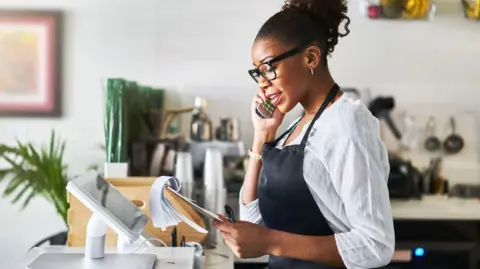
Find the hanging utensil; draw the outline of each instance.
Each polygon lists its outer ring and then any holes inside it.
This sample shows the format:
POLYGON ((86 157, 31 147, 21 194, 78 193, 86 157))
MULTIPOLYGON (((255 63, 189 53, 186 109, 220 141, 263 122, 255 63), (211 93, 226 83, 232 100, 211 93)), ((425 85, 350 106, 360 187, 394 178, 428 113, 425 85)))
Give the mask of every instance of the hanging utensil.
POLYGON ((371 113, 377 118, 385 120, 385 122, 397 140, 401 140, 402 135, 397 126, 393 120, 390 114, 393 109, 394 109, 395 105, 395 99, 392 97, 377 97, 369 103, 368 107, 371 113))
POLYGON ((451 129, 451 133, 445 140, 443 145, 445 152, 449 153, 450 154, 455 154, 459 152, 463 149, 464 145, 464 140, 460 135, 456 133, 455 128, 455 121, 453 117, 450 118, 451 129))
POLYGON ((404 121, 406 128, 406 130, 402 136, 401 140, 401 144, 404 148, 408 150, 413 149, 418 147, 419 143, 419 141, 422 137, 423 131, 424 133, 425 128, 419 124, 415 122, 414 118, 412 115, 406 114, 404 117, 404 121))
POLYGON ((426 130, 426 135, 427 137, 424 143, 424 145, 425 149, 431 152, 437 151, 441 146, 441 144, 440 140, 435 134, 435 120, 433 116, 430 116, 427 123, 426 130))

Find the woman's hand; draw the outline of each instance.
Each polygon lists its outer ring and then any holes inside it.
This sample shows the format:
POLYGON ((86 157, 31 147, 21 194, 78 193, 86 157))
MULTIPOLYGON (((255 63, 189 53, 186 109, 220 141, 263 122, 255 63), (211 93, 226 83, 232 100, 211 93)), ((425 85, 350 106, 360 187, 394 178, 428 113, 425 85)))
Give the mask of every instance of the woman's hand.
POLYGON ((284 114, 277 109, 275 109, 273 114, 271 118, 262 119, 255 111, 258 104, 262 103, 267 99, 264 93, 260 91, 253 99, 251 107, 251 111, 252 115, 251 115, 255 133, 255 138, 264 139, 270 139, 275 136, 276 131, 282 122, 285 114, 284 114))
POLYGON ((248 222, 238 221, 235 223, 231 223, 222 216, 221 217, 225 222, 213 221, 213 226, 220 230, 220 234, 225 240, 225 242, 238 258, 253 258, 260 257, 267 254, 267 250, 271 240, 271 230, 268 229, 260 225, 248 222))

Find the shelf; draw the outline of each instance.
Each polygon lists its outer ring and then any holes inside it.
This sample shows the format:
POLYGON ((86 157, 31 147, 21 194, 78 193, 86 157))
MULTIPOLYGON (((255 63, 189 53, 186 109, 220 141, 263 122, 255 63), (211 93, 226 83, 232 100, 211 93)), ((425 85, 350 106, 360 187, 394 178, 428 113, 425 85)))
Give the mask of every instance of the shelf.
POLYGON ((359 2, 361 14, 370 19, 375 20, 406 21, 430 21, 439 16, 448 16, 453 15, 459 18, 465 18, 470 21, 480 21, 480 0, 436 0, 360 0, 359 2))
POLYGON ((378 19, 401 20, 407 21, 416 20, 431 20, 434 18, 436 11, 436 5, 430 0, 360 0, 362 12, 367 17, 371 19, 378 19))

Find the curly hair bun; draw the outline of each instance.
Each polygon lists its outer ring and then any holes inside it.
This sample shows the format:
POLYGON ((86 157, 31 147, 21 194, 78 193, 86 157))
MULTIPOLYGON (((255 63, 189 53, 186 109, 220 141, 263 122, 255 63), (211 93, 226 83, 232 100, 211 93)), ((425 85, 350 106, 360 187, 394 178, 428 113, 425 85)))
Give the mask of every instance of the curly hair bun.
POLYGON ((339 37, 347 36, 350 32, 349 28, 350 20, 347 14, 348 9, 346 0, 286 0, 282 8, 282 11, 287 10, 296 10, 313 18, 318 25, 318 29, 325 33, 327 49, 329 53, 333 52, 335 45, 337 45, 339 37), (339 27, 345 20, 344 33, 339 33, 339 27))

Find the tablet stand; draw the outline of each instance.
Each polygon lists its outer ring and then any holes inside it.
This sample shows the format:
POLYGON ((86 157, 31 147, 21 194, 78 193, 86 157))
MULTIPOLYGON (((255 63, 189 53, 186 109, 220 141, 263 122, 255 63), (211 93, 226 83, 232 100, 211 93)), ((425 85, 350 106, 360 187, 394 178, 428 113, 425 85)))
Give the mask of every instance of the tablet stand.
MULTIPOLYGON (((105 247, 107 224, 103 220, 98 214, 93 214, 90 219, 87 226, 86 236, 85 255, 86 258, 96 259, 103 258, 105 254, 105 247)), ((120 252, 127 247, 132 245, 126 236, 118 234, 117 244, 117 248, 120 252)))
POLYGON ((94 213, 91 217, 88 223, 87 228, 86 234, 85 255, 86 258, 95 259, 103 258, 105 254, 105 245, 107 225, 106 224, 101 217, 94 213))
MULTIPOLYGON (((101 259, 105 257, 105 248, 107 227, 110 227, 118 236, 117 243, 117 247, 120 253, 138 239, 144 240, 143 232, 149 218, 130 201, 126 198, 108 182, 103 178, 97 174, 92 172, 71 181, 67 185, 67 190, 79 200, 85 206, 92 211, 92 215, 89 220, 86 229, 85 258, 92 259, 101 259)), ((153 245, 146 242, 148 247, 153 245)))

